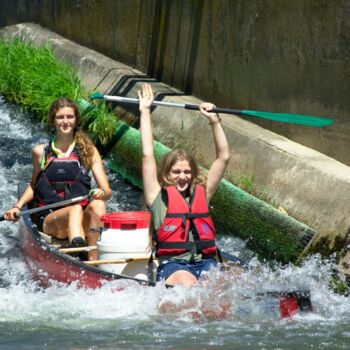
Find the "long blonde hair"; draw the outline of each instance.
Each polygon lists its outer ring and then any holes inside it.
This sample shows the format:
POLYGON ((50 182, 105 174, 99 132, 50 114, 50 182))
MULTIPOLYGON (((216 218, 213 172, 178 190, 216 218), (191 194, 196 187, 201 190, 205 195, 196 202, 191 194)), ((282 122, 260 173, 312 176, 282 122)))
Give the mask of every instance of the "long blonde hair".
MULTIPOLYGON (((76 127, 74 131, 74 136, 76 143, 79 147, 80 155, 81 160, 84 167, 89 170, 92 165, 94 152, 95 148, 93 143, 89 137, 82 131, 76 127)), ((77 105, 73 101, 68 98, 63 97, 54 101, 51 105, 49 111, 49 121, 51 125, 54 125, 54 121, 57 113, 59 109, 66 107, 72 108, 74 112, 76 119, 76 124, 78 127, 80 120, 80 113, 77 105)))
POLYGON ((203 172, 198 166, 196 161, 190 153, 183 149, 175 149, 170 152, 163 157, 161 161, 158 173, 158 181, 162 187, 170 186, 174 185, 169 176, 171 168, 179 161, 183 161, 184 160, 188 161, 189 165, 191 169, 191 177, 190 194, 192 194, 194 189, 195 185, 199 185, 206 186, 206 176, 203 172))

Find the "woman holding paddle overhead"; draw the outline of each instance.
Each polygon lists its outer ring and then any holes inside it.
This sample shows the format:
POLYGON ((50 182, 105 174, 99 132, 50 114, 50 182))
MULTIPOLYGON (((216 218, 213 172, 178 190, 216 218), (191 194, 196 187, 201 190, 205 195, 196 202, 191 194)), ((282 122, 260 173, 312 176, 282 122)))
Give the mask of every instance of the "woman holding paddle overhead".
POLYGON ((4 216, 6 220, 15 221, 19 218, 16 215, 24 205, 32 201, 35 206, 42 207, 64 200, 86 195, 86 200, 79 203, 58 209, 54 211, 45 210, 41 211, 35 221, 39 230, 44 232, 58 239, 69 239, 72 246, 85 246, 87 241, 89 245, 94 245, 98 238, 99 227, 103 226, 100 220, 101 215, 105 214, 106 210, 105 201, 112 197, 108 181, 105 174, 101 158, 98 151, 89 138, 81 131, 77 129, 80 116, 78 108, 72 101, 66 98, 60 98, 52 103, 49 112, 49 120, 56 133, 55 138, 47 144, 40 144, 33 147, 32 158, 33 171, 31 181, 21 197, 13 208, 7 211, 4 216), (89 171, 93 174, 98 188, 91 190, 91 179, 89 171), (87 194, 90 194, 93 201, 88 200, 87 194))
POLYGON ((197 282, 203 272, 208 271, 210 267, 216 265, 217 249, 215 245, 215 229, 208 212, 208 204, 225 172, 230 157, 228 144, 218 114, 209 112, 216 106, 210 103, 201 103, 200 108, 201 114, 208 119, 212 131, 216 153, 216 158, 212 164, 206 178, 200 171, 194 159, 185 151, 181 149, 175 149, 163 158, 158 174, 154 155, 152 126, 150 109, 153 99, 153 93, 150 84, 144 84, 142 91, 138 92, 140 103, 139 107, 141 114, 140 127, 143 159, 142 164, 142 170, 144 194, 146 204, 151 211, 154 230, 153 238, 156 252, 159 262, 157 273, 157 281, 163 280, 170 285, 181 284, 189 286, 197 282))

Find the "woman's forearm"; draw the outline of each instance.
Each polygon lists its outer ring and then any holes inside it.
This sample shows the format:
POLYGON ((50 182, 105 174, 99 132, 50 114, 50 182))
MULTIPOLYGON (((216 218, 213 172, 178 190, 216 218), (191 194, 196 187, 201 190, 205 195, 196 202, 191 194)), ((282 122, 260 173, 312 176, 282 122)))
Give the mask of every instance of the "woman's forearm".
POLYGON ((141 114, 140 129, 141 139, 142 153, 143 157, 153 157, 153 135, 152 128, 151 113, 149 108, 141 110, 141 114))
POLYGON ((218 117, 218 121, 210 123, 212 130, 217 159, 218 158, 226 162, 228 162, 230 155, 229 147, 226 136, 224 132, 219 118, 218 117))

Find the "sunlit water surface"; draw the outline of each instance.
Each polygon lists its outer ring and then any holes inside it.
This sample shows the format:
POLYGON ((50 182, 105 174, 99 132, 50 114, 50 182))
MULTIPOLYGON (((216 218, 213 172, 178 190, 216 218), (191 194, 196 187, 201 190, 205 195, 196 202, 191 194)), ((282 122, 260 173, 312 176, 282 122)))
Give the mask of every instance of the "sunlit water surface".
MULTIPOLYGON (((348 298, 333 293, 328 287, 328 280, 333 267, 331 263, 322 262, 314 256, 301 267, 289 266, 271 269, 251 259, 251 269, 239 277, 229 271, 222 273, 213 269, 204 287, 200 286, 189 289, 179 287, 167 289, 161 284, 156 287, 144 288, 133 282, 108 282, 100 290, 89 290, 79 289, 75 286, 55 285, 48 289, 43 289, 32 279, 17 245, 18 237, 17 225, 0 221, 0 349, 218 349, 348 349, 350 345, 350 307, 348 298), (311 290, 314 312, 289 319, 280 320, 276 311, 276 299, 261 301, 254 297, 255 292, 292 290, 311 290), (121 284, 125 287, 123 291, 114 292, 121 284)), ((0 98, 0 214, 16 202, 18 183, 29 181, 31 172, 30 155, 32 146, 49 138, 45 128, 31 123, 29 115, 22 112, 18 107, 10 105, 0 98)), ((122 180, 117 174, 108 173, 113 190, 113 199, 108 204, 108 211, 129 210, 141 210, 141 192, 122 180)), ((247 259, 252 254, 244 249, 244 243, 231 237, 219 237, 219 245, 226 251, 247 259)))

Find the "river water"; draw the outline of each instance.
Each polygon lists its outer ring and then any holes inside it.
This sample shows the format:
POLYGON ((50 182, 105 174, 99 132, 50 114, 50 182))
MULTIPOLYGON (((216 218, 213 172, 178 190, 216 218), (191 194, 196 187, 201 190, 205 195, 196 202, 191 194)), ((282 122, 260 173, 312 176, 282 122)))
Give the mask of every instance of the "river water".
MULTIPOLYGON (((258 263, 244 247, 244 243, 232 237, 219 237, 219 244, 225 251, 237 254, 241 258, 250 259, 251 269, 239 277, 231 271, 223 272, 212 270, 205 285, 186 289, 179 287, 167 289, 161 284, 153 288, 143 288, 133 282, 108 282, 99 290, 78 289, 75 285, 56 285, 44 290, 32 279, 17 245, 18 237, 17 225, 0 221, 0 350, 9 349, 247 349, 348 349, 350 345, 350 307, 349 298, 335 294, 328 287, 328 280, 334 266, 329 262, 322 262, 316 257, 312 257, 299 268, 292 265, 272 269, 258 263), (310 290, 314 312, 288 319, 280 319, 276 310, 276 299, 262 300, 253 296, 258 291, 296 290, 310 290), (122 291, 114 292, 121 283, 126 288, 122 291)), ((16 202, 17 184, 29 181, 31 172, 30 151, 32 146, 50 138, 42 126, 32 123, 29 115, 21 111, 19 107, 8 104, 0 96, 0 214, 16 202)), ((108 204, 108 212, 124 210, 141 210, 142 193, 115 174, 108 173, 113 192, 113 198, 108 204)))

